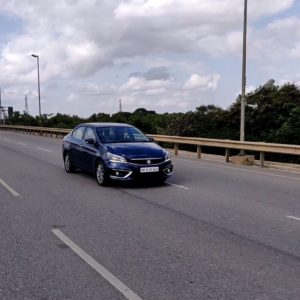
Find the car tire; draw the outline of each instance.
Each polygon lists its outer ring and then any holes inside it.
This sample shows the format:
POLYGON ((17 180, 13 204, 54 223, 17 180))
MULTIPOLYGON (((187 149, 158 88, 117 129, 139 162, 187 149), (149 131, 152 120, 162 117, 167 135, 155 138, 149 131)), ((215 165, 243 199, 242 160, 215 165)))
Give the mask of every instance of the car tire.
POLYGON ((108 177, 106 168, 103 162, 99 161, 97 164, 96 169, 96 177, 97 183, 101 186, 106 186, 108 183, 108 177))
POLYGON ((73 173, 75 170, 75 168, 71 161, 70 155, 67 153, 64 158, 64 167, 66 172, 69 173, 73 173))

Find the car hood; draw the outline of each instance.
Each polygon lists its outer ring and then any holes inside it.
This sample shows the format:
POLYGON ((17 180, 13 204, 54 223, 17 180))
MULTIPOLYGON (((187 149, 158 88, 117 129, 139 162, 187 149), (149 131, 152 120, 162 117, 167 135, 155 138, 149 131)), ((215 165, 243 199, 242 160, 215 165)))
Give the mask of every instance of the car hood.
POLYGON ((139 142, 141 143, 116 143, 106 144, 107 150, 112 153, 118 155, 131 159, 132 158, 157 158, 164 157, 165 155, 165 151, 158 145, 154 143, 148 142, 142 143, 144 142, 139 142))

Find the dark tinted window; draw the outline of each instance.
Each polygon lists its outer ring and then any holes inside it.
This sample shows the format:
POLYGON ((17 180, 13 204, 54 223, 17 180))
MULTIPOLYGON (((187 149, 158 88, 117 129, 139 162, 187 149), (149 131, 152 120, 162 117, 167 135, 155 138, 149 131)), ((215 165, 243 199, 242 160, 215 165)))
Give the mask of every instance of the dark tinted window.
POLYGON ((86 127, 80 127, 76 129, 75 129, 72 135, 74 137, 79 138, 77 139, 82 139, 83 137, 84 132, 85 128, 86 127))
POLYGON ((117 143, 144 142, 148 142, 150 141, 147 136, 146 136, 140 131, 137 128, 133 127, 117 126, 113 126, 111 127, 99 127, 96 129, 99 139, 104 143, 117 143))

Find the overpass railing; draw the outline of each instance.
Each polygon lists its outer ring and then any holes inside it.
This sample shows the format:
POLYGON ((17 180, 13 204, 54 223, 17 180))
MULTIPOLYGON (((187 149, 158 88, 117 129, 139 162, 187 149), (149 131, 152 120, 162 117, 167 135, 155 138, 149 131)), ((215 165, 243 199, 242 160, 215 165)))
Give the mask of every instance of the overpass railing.
MULTIPOLYGON (((179 149, 179 145, 185 144, 186 145, 193 145, 197 146, 197 158, 200 159, 202 154, 201 147, 212 147, 225 149, 225 159, 228 163, 230 159, 230 150, 240 150, 251 151, 260 153, 260 166, 264 168, 265 157, 265 153, 271 153, 291 155, 300 155, 300 145, 280 144, 260 142, 242 142, 234 140, 225 140, 213 139, 190 137, 159 135, 149 134, 148 136, 152 137, 156 142, 164 142, 174 144, 174 154, 178 156, 179 149)), ((47 136, 53 136, 62 138, 62 137, 70 132, 70 129, 26 126, 12 125, 0 125, 0 129, 29 134, 37 134, 47 136)))

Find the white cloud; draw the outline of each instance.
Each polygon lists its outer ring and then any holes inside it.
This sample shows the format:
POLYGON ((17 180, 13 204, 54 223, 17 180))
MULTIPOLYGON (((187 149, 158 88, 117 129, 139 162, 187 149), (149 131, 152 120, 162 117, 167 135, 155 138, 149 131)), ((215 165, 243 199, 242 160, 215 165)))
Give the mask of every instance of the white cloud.
MULTIPOLYGON (((168 22, 176 17, 189 16, 189 20, 180 20, 180 24, 189 22, 193 24, 195 22, 200 23, 204 21, 212 23, 231 19, 237 12, 239 13, 243 11, 243 1, 237 0, 201 0, 156 0, 144 1, 131 0, 127 1, 122 1, 115 11, 116 18, 120 19, 139 18, 155 18, 159 17, 166 18, 168 22)), ((270 6, 270 0, 253 0, 248 4, 250 15, 256 18, 265 15, 272 15, 291 7, 295 0, 273 0, 270 6)))
POLYGON ((90 82, 88 83, 84 83, 80 84, 77 86, 78 92, 79 94, 92 95, 115 95, 118 91, 118 87, 112 84, 109 84, 105 83, 101 85, 98 84, 94 82, 90 82))
POLYGON ((253 49, 252 52, 253 55, 258 58, 260 57, 272 59, 275 61, 284 54, 293 57, 300 57, 299 54, 297 56, 297 48, 299 47, 300 29, 300 18, 294 17, 290 17, 282 19, 273 21, 267 25, 267 27, 261 30, 252 30, 251 35, 251 42, 250 44, 253 49))
MULTIPOLYGON (((100 69, 119 59, 154 53, 183 53, 187 51, 197 51, 202 50, 210 55, 217 56, 239 52, 241 45, 241 22, 243 1, 237 0, 179 0, 119 1, 115 0, 105 1, 88 0, 84 1, 71 1, 67 0, 43 1, 23 0, 21 6, 18 0, 0 1, 1 9, 17 16, 23 20, 25 27, 21 34, 11 39, 10 43, 3 48, 0 61, 1 70, 6 69, 18 76, 21 71, 24 75, 20 80, 34 81, 34 77, 29 75, 33 67, 29 55, 33 52, 38 52, 41 57, 41 67, 43 71, 43 81, 60 76, 79 77, 92 75, 100 69)), ((273 0, 271 6, 269 0, 254 0, 249 3, 249 14, 254 18, 277 13, 291 7, 293 0, 273 0)), ((4 73, 0 78, 5 80, 8 76, 4 73)), ((293 53, 298 53, 296 47, 293 53)))
POLYGON ((232 54, 236 54, 240 53, 242 45, 242 36, 241 32, 229 32, 228 34, 218 35, 209 35, 204 37, 200 40, 198 42, 199 49, 200 49, 210 54, 211 56, 216 57, 220 57, 226 55, 232 54))
POLYGON ((209 89, 214 90, 218 87, 218 83, 220 79, 220 75, 215 74, 208 76, 201 76, 197 74, 193 74, 185 83, 183 88, 187 90, 198 90, 196 89, 203 90, 207 90, 209 89))
POLYGON ((133 92, 137 93, 138 92, 143 93, 145 92, 153 94, 158 94, 158 92, 162 92, 161 93, 165 92, 167 88, 171 86, 171 81, 167 80, 146 80, 145 78, 133 76, 129 78, 128 82, 121 86, 120 90, 124 92, 133 92))
MULTIPOLYGON (((9 42, 0 46, 0 85, 15 91, 15 98, 11 95, 8 99, 14 103, 19 103, 25 92, 36 93, 36 62, 31 56, 32 52, 40 55, 41 82, 45 109, 57 110, 63 99, 74 103, 74 107, 63 106, 65 111, 77 109, 80 115, 85 108, 82 99, 97 109, 108 111, 115 108, 114 100, 123 96, 127 98, 129 107, 145 104, 167 109, 187 109, 196 105, 194 91, 199 100, 204 92, 212 96, 217 92, 221 85, 220 76, 224 79, 229 73, 222 65, 221 59, 234 58, 240 65, 242 34, 243 0, 123 0, 111 0, 107 1, 93 0, 78 1, 66 0, 39 1, 31 0, 0 0, 0 12, 15 16, 21 20, 22 28, 11 35, 9 42), (61 81, 63 82, 54 90, 46 87, 61 81), (128 78, 128 74, 141 73, 134 76, 128 78), (52 100, 51 105, 46 101, 47 97, 52 100), (213 74, 203 76, 198 74, 213 74)), ((286 79, 289 68, 279 71, 278 66, 284 58, 295 60, 300 58, 300 18, 293 16, 281 18, 275 15, 292 8, 295 0, 248 0, 249 22, 249 41, 248 46, 249 60, 255 60, 264 72, 286 72, 280 76, 286 79), (266 25, 255 26, 255 22, 266 16, 272 16, 270 23, 266 25)), ((240 84, 236 78, 241 72, 229 64, 230 76, 236 76, 232 83, 234 92, 240 84)))

